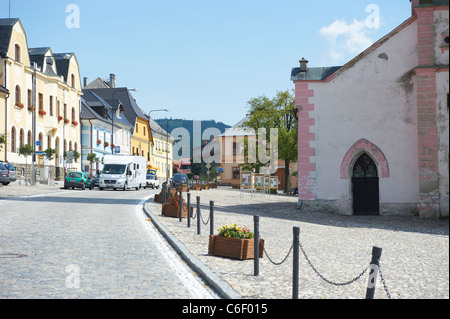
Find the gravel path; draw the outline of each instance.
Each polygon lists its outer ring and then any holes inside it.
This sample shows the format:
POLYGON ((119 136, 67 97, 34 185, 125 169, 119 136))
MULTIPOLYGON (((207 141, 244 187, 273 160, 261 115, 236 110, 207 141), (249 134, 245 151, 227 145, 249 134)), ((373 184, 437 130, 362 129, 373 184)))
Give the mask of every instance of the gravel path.
MULTIPOLYGON (((191 193, 191 201, 196 212, 196 197, 200 196, 204 223, 209 219, 209 202, 214 200, 215 212, 215 231, 224 224, 236 224, 253 229, 253 215, 260 215, 260 233, 266 244, 265 249, 270 258, 277 263, 282 261, 287 255, 292 244, 293 227, 300 227, 300 242, 314 267, 327 279, 337 283, 347 282, 358 275, 369 266, 373 246, 382 247, 381 268, 389 293, 393 299, 424 299, 449 298, 449 227, 448 220, 425 220, 414 217, 402 217, 394 216, 378 217, 344 216, 295 210, 298 202, 295 197, 256 194, 252 197, 248 192, 244 195, 238 190, 220 188, 211 190, 191 193)), ((169 230, 194 255, 245 298, 287 299, 292 297, 292 252, 282 265, 275 265, 265 256, 260 262, 260 277, 253 276, 253 260, 241 261, 208 255, 209 224, 202 223, 202 234, 197 236, 196 221, 193 219, 191 228, 187 228, 187 220, 180 223, 178 219, 160 216, 161 204, 151 202, 147 206, 169 230)), ((301 253, 300 260, 300 280, 299 297, 317 299, 363 299, 365 295, 368 279, 368 272, 352 285, 340 286, 331 285, 318 277, 301 253)), ((387 295, 381 282, 378 281, 375 299, 386 299, 387 295)))

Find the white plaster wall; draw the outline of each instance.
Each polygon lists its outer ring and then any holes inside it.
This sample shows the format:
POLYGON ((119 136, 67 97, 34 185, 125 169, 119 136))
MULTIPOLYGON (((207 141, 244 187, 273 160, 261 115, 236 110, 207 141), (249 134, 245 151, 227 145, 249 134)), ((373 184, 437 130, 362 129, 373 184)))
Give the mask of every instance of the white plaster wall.
POLYGON ((448 216, 449 212, 449 117, 448 104, 449 82, 449 71, 437 73, 436 79, 437 99, 437 125, 439 144, 438 156, 439 162, 439 186, 440 192, 441 214, 443 216, 448 216))
POLYGON ((368 140, 379 147, 386 157, 390 168, 390 178, 381 178, 380 170, 380 203, 413 203, 418 201, 418 163, 416 114, 416 93, 412 70, 417 64, 416 46, 417 28, 415 21, 402 31, 385 42, 354 65, 339 75, 331 83, 311 83, 310 88, 315 88, 315 96, 309 100, 315 104, 314 116, 316 120, 315 131, 316 135, 317 193, 318 199, 351 199, 351 180, 341 180, 340 175, 340 168, 345 155, 355 142, 363 138, 368 140))

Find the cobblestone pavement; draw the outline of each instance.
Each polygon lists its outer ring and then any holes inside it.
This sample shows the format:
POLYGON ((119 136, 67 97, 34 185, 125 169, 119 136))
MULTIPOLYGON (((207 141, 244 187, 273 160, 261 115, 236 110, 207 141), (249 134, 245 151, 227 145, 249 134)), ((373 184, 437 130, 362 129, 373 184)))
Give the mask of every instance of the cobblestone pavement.
MULTIPOLYGON (((381 270, 392 299, 426 299, 449 298, 449 227, 448 220, 425 220, 414 217, 388 216, 390 217, 343 216, 331 214, 296 211, 297 199, 293 197, 257 194, 252 197, 249 193, 242 196, 238 190, 219 187, 218 189, 191 192, 191 199, 196 213, 196 197, 200 196, 204 223, 209 219, 209 202, 214 200, 215 212, 215 231, 223 225, 236 223, 253 229, 253 215, 260 215, 260 233, 265 242, 265 249, 272 261, 278 263, 286 257, 292 244, 293 230, 294 225, 300 227, 300 242, 312 264, 324 277, 336 283, 346 282, 357 276, 369 265, 373 246, 382 247, 381 270)), ((253 276, 253 260, 241 261, 208 255, 209 224, 202 223, 202 234, 197 236, 196 221, 193 219, 191 228, 187 228, 187 220, 180 223, 178 219, 161 216, 161 204, 151 201, 147 204, 149 209, 177 239, 181 241, 189 251, 245 298, 292 299, 292 252, 283 264, 275 265, 265 256, 260 261, 260 277, 253 276)), ((331 285, 318 277, 301 252, 300 261, 300 278, 299 297, 307 299, 364 299, 368 280, 368 273, 350 285, 344 286, 331 285)), ((375 298, 384 300, 388 295, 378 279, 375 298)))
POLYGON ((194 272, 186 266, 167 244, 142 212, 143 199, 149 198, 154 191, 129 191, 125 192, 103 191, 62 190, 58 187, 39 186, 33 187, 11 185, 0 189, 0 299, 28 298, 61 299, 89 299, 93 298, 112 299, 152 298, 163 299, 218 298, 194 272))

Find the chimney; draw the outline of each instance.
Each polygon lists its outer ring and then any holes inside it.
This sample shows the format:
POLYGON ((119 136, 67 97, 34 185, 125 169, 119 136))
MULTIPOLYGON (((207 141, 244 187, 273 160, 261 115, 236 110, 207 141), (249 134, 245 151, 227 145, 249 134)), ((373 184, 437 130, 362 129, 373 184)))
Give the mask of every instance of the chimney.
POLYGON ((86 87, 88 84, 88 78, 86 77, 84 77, 84 83, 83 87, 86 87))
POLYGON ((414 9, 416 7, 420 4, 420 0, 410 0, 411 4, 412 15, 414 15, 415 14, 414 9))
POLYGON ((308 62, 310 62, 303 57, 299 62, 300 62, 300 72, 307 72, 308 66, 308 62))
POLYGON ((115 88, 116 86, 116 78, 115 74, 110 74, 110 83, 109 83, 111 88, 115 88))

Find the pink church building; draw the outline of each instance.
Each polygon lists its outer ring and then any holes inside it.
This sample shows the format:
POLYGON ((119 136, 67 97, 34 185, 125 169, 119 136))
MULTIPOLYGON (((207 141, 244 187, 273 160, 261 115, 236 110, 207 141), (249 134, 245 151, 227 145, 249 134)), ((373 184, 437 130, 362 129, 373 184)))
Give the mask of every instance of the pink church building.
POLYGON ((300 67, 293 68, 291 78, 295 85, 296 103, 299 109, 298 174, 299 199, 306 208, 351 215, 419 215, 425 218, 440 218, 449 216, 449 0, 411 0, 412 16, 399 26, 342 67, 308 67, 308 61, 303 58, 300 62, 300 67))

